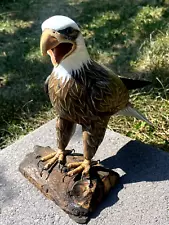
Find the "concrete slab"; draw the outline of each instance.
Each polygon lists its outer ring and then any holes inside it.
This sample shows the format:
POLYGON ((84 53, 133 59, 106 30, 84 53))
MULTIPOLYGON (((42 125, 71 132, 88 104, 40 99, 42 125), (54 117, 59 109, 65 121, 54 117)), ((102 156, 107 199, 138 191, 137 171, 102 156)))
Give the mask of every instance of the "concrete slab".
MULTIPOLYGON (((90 220, 89 225, 95 224, 116 225, 167 225, 169 224, 169 193, 168 189, 169 185, 169 154, 139 142, 134 141, 111 131, 107 130, 105 138, 97 153, 95 158, 103 160, 104 165, 112 168, 116 168, 123 175, 120 183, 99 208, 90 220)), ((55 120, 53 120, 38 129, 10 146, 0 151, 0 224, 5 225, 40 225, 63 224, 72 225, 76 223, 70 219, 64 212, 51 201, 47 199, 19 173, 18 166, 28 152, 32 151, 34 145, 38 145, 55 147, 56 140, 55 137, 55 120)), ((78 152, 82 152, 81 131, 79 126, 69 146, 76 149, 78 152)))

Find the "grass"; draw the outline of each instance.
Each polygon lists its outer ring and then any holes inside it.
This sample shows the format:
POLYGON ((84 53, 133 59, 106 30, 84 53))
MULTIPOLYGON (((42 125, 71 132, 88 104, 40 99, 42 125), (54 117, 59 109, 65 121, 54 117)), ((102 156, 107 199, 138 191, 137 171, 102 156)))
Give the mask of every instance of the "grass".
POLYGON ((45 19, 53 15, 58 14, 69 16, 76 20, 81 26, 82 32, 85 37, 88 49, 92 57, 99 62, 108 66, 117 73, 125 76, 152 80, 153 86, 144 89, 131 92, 131 100, 141 112, 142 112, 154 123, 155 128, 150 127, 144 123, 133 118, 119 117, 112 117, 108 127, 116 131, 135 139, 158 146, 164 150, 169 151, 169 49, 169 10, 167 1, 143 0, 118 0, 114 1, 88 0, 83 1, 67 0, 57 1, 33 0, 29 1, 23 0, 1 0, 0 7, 0 106, 0 147, 2 148, 48 121, 56 116, 46 95, 43 93, 43 84, 46 77, 50 74, 52 67, 48 58, 42 58, 39 49, 39 38, 41 33, 40 26, 45 19))

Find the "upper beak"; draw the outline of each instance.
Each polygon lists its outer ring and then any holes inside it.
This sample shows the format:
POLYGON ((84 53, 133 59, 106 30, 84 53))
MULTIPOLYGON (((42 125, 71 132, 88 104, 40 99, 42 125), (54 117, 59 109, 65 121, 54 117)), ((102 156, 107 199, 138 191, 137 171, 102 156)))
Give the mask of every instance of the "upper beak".
POLYGON ((42 34, 41 36, 40 43, 40 48, 42 55, 46 55, 48 50, 52 49, 58 45, 62 40, 63 39, 59 33, 55 31, 54 31, 51 29, 45 29, 42 34))

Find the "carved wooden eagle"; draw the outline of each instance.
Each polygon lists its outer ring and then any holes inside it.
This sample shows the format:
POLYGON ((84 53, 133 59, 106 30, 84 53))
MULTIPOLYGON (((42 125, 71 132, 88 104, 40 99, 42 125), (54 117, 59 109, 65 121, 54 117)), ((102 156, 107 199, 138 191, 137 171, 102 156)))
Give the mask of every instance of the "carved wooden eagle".
POLYGON ((56 127, 57 131, 57 137, 58 149, 57 151, 41 159, 41 161, 49 160, 43 169, 48 170, 53 164, 60 163, 66 163, 66 156, 69 152, 65 150, 75 130, 76 123, 82 125, 83 137, 84 162, 73 163, 66 165, 69 170, 68 175, 71 176, 78 173, 87 174, 92 164, 92 159, 96 152, 104 137, 107 125, 111 116, 115 114, 121 114, 134 116, 151 124, 146 118, 133 108, 129 101, 129 89, 139 88, 150 83, 147 81, 136 81, 125 78, 119 77, 90 58, 82 35, 79 26, 70 18, 63 16, 53 16, 42 23, 42 34, 40 44, 41 51, 43 55, 49 54, 54 67, 52 72, 46 81, 46 88, 53 106, 59 116, 56 127))

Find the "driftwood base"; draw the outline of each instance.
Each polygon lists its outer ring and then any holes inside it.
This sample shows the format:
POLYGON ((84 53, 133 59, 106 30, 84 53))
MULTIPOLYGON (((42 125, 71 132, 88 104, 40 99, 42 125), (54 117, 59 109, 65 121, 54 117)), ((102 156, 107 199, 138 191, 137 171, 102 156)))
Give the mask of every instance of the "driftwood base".
MULTIPOLYGON (((85 223, 88 221, 90 214, 104 198, 109 192, 111 188, 115 186, 119 178, 119 175, 113 171, 107 169, 100 165, 93 166, 90 173, 91 181, 87 178, 82 180, 80 174, 73 177, 65 177, 65 173, 63 171, 61 172, 57 165, 55 166, 47 179, 46 178, 48 175, 46 170, 41 177, 40 172, 43 165, 42 161, 38 166, 39 156, 44 156, 54 151, 54 150, 49 147, 34 146, 34 151, 26 156, 24 160, 20 165, 19 169, 21 173, 43 193, 47 197, 52 200, 70 216, 74 220, 78 223, 85 223)), ((67 162, 74 162, 83 160, 83 155, 71 154, 66 157, 67 162)))

